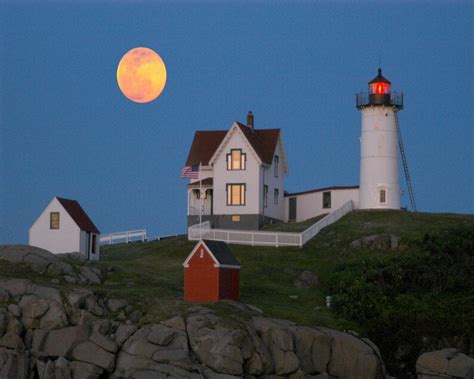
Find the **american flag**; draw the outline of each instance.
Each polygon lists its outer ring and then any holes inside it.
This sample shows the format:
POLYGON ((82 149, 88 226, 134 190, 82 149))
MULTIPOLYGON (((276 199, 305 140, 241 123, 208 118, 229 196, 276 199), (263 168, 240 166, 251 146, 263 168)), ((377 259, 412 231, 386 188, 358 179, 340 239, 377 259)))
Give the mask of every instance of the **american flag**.
POLYGON ((190 166, 186 166, 182 169, 181 173, 181 177, 184 178, 194 179, 198 179, 199 175, 199 164, 195 164, 197 165, 190 166))

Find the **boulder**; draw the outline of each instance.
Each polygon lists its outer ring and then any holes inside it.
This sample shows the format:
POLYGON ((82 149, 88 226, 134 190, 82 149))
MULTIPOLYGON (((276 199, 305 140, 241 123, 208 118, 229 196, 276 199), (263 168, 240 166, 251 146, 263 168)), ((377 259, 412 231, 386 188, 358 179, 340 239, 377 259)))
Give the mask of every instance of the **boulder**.
POLYGON ((9 312, 14 316, 18 318, 21 317, 21 308, 16 304, 9 304, 8 309, 9 312))
POLYGON ((6 330, 6 332, 14 334, 19 336, 23 334, 24 328, 23 324, 17 319, 13 317, 10 317, 8 323, 6 330))
POLYGON ((39 328, 49 330, 53 329, 62 328, 68 326, 69 324, 66 312, 62 302, 58 302, 53 300, 47 300, 49 306, 48 310, 45 315, 42 316, 39 322, 39 328))
POLYGON ((26 328, 29 329, 37 328, 39 323, 39 318, 43 316, 49 309, 49 305, 47 301, 34 295, 24 295, 19 302, 19 306, 22 312, 22 321, 26 328))
POLYGON ((118 348, 116 342, 115 342, 111 340, 107 337, 97 332, 93 332, 89 338, 89 342, 90 341, 104 349, 110 352, 115 354, 116 353, 118 348))
POLYGON ((138 327, 132 324, 120 324, 117 328, 114 334, 115 336, 115 341, 120 348, 126 340, 134 333, 135 333, 138 328, 138 327))
POLYGON ((117 312, 127 307, 128 306, 128 302, 124 299, 117 299, 111 298, 107 300, 107 308, 112 312, 117 312))
POLYGON ((225 374, 236 375, 243 375, 243 369, 244 357, 238 341, 234 338, 233 330, 217 325, 210 329, 212 323, 207 314, 201 313, 197 313, 190 315, 187 319, 187 328, 190 346, 195 354, 201 362, 215 371, 225 374))
POLYGON ((82 309, 84 306, 86 298, 90 296, 95 296, 93 291, 87 290, 88 289, 74 288, 67 296, 67 298, 69 303, 73 308, 82 309))
POLYGON ((0 303, 3 303, 8 301, 10 297, 9 293, 5 288, 1 287, 0 288, 0 303))
POLYGON ((172 318, 164 321, 161 321, 161 325, 162 324, 171 328, 174 329, 185 332, 186 330, 186 326, 183 317, 179 316, 176 316, 172 318))
POLYGON ((0 347, 0 378, 11 379, 9 378, 22 379, 26 379, 30 377, 29 372, 29 362, 28 358, 25 353, 12 350, 0 347))
POLYGON ((113 371, 115 363, 115 355, 107 351, 95 344, 89 341, 87 341, 80 344, 73 349, 72 354, 72 358, 75 360, 92 364, 101 368, 109 372, 113 371))
POLYGON ((7 328, 8 322, 8 318, 6 313, 0 309, 0 337, 2 337, 5 333, 7 328))
POLYGON ((291 327, 290 330, 293 336, 297 356, 300 364, 300 368, 306 373, 313 374, 325 372, 331 357, 331 338, 325 333, 317 329, 308 327, 291 327))
POLYGON ((71 379, 72 375, 71 370, 69 366, 69 362, 64 358, 63 357, 59 357, 54 363, 54 367, 55 371, 54 376, 55 379, 71 379))
POLYGON ((64 328, 50 331, 43 337, 39 333, 33 337, 33 344, 37 351, 42 351, 50 357, 69 357, 74 347, 88 339, 88 329, 84 326, 72 326, 64 328), (37 338, 36 343, 35 342, 35 337, 37 338))
POLYGON ((82 266, 81 268, 80 266, 80 276, 81 276, 86 279, 87 283, 92 284, 100 284, 102 283, 100 270, 90 267, 86 266, 82 266))
POLYGON ((103 374, 103 370, 95 365, 83 362, 74 361, 69 364, 72 374, 73 379, 98 379, 103 374))
POLYGON ((319 279, 318 275, 313 272, 309 270, 303 270, 294 281, 294 286, 301 289, 316 288, 319 284, 319 279))
POLYGON ((46 250, 28 245, 4 245, 0 247, 0 259, 4 259, 12 263, 27 263, 35 271, 41 273, 48 271, 49 273, 58 274, 72 272, 72 268, 69 264, 62 262, 58 256, 46 250))
POLYGON ((11 297, 15 297, 24 295, 25 294, 30 283, 28 280, 24 279, 0 279, 0 288, 1 288, 7 291, 11 297))
POLYGON ((24 351, 24 344, 22 340, 18 335, 11 333, 7 333, 1 338, 0 339, 0 347, 2 347, 12 349, 18 352, 20 352, 24 351))
POLYGON ((338 377, 356 378, 360 377, 369 378, 383 378, 384 376, 381 364, 377 355, 370 346, 363 341, 349 334, 325 328, 320 328, 320 330, 329 336, 331 340, 331 357, 327 367, 327 371, 330 375, 338 377))
POLYGON ((395 235, 387 234, 375 234, 377 235, 372 235, 364 237, 360 239, 352 241, 350 246, 353 248, 365 248, 374 249, 387 250, 391 249, 392 250, 397 249, 401 238, 395 235))
POLYGON ((424 376, 454 378, 474 378, 474 358, 473 358, 461 353, 456 348, 447 348, 441 350, 423 353, 417 360, 416 365, 417 373, 419 377, 424 376))
POLYGON ((164 326, 158 325, 157 324, 147 337, 148 341, 154 344, 164 346, 169 345, 169 344, 173 339, 175 335, 175 332, 170 328, 164 326))

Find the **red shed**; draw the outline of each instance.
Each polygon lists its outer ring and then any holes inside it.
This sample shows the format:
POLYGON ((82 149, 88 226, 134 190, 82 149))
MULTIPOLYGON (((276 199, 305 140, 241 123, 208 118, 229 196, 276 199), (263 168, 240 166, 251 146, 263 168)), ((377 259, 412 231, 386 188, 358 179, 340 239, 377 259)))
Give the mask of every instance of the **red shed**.
POLYGON ((225 243, 219 241, 201 240, 197 244, 192 251, 183 264, 184 268, 184 300, 196 302, 216 302, 222 299, 240 300, 240 264, 225 243))

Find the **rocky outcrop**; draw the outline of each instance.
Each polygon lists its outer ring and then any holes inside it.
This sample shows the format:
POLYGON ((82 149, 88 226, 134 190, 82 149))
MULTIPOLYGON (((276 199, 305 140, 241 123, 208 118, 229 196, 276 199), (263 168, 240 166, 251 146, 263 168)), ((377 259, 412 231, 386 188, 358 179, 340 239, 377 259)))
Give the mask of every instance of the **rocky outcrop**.
POLYGON ((400 243, 401 238, 395 235, 389 234, 377 234, 368 236, 352 241, 350 245, 353 248, 363 248, 385 250, 393 250, 398 248, 400 243))
POLYGON ((249 319, 224 319, 201 307, 194 307, 186 316, 176 316, 159 324, 139 325, 140 313, 134 310, 125 300, 115 298, 105 299, 89 289, 76 288, 63 295, 55 288, 37 285, 25 279, 0 279, 0 290, 9 304, 0 307, 0 378, 28 378, 34 376, 41 378, 147 378, 152 377, 188 378, 287 377, 295 378, 318 377, 357 378, 380 378, 384 377, 383 363, 371 345, 351 335, 324 328, 301 327, 289 321, 268 319, 249 311, 249 319), (129 316, 123 322, 113 318, 119 312, 129 316), (112 316, 111 321, 103 316, 112 316))
POLYGON ((449 348, 431 352, 426 352, 419 357, 416 363, 417 377, 420 379, 427 379, 470 378, 470 379, 474 378, 474 358, 473 358, 461 353, 456 348, 449 348))
MULTIPOLYGON (((0 260, 5 260, 11 263, 23 263, 29 265, 33 271, 42 274, 48 274, 61 277, 65 282, 73 284, 101 284, 103 281, 103 273, 97 268, 88 266, 84 260, 78 258, 82 254, 75 253, 58 255, 37 247, 26 245, 2 245, 0 248, 0 260), (60 257, 68 258, 72 261, 75 261, 73 266, 60 257)), ((0 291, 0 300, 2 300, 2 294, 0 291)))

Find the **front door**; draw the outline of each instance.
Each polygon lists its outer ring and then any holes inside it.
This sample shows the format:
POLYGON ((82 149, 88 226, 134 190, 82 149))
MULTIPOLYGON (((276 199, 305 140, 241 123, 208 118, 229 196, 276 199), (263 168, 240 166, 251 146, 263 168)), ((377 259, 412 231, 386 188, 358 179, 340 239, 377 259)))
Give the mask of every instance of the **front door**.
POLYGON ((297 217, 297 199, 296 197, 292 197, 290 198, 289 199, 289 221, 295 221, 297 217))

